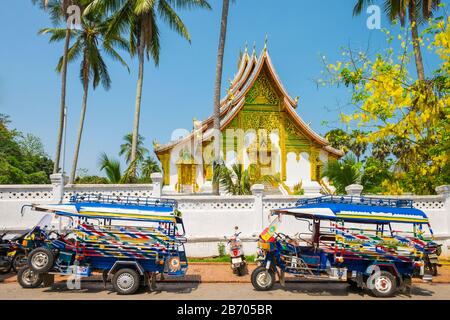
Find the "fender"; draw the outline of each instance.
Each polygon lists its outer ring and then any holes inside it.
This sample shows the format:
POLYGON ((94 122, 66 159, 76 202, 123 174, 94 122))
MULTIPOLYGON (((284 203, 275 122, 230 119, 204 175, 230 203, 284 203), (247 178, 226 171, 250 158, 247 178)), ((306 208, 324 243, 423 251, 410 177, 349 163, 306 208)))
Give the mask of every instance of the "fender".
POLYGON ((372 273, 369 273, 369 269, 374 266, 378 266, 380 269, 381 270, 388 270, 392 272, 392 274, 398 278, 401 278, 397 268, 395 265, 396 264, 390 263, 375 262, 369 266, 368 267, 365 271, 364 273, 365 275, 369 275, 372 273))
POLYGON ((134 266, 141 276, 144 275, 144 268, 136 261, 121 261, 119 260, 118 262, 117 260, 108 272, 108 276, 115 272, 121 266, 134 266))

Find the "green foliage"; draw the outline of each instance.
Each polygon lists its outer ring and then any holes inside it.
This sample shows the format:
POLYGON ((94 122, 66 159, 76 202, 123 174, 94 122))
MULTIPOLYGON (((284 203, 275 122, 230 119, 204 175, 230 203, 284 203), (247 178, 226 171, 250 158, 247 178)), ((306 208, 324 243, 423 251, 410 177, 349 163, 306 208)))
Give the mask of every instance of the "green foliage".
MULTIPOLYGON (((222 256, 212 257, 205 257, 201 258, 193 257, 188 257, 188 261, 189 263, 193 262, 212 263, 225 263, 223 262, 229 263, 231 259, 230 255, 226 254, 222 256)), ((255 255, 248 255, 250 256, 245 256, 246 261, 249 263, 253 263, 255 260, 255 255)))
POLYGON ((355 155, 358 161, 359 161, 367 149, 368 143, 361 138, 366 134, 359 130, 353 130, 349 133, 348 133, 341 129, 334 129, 325 134, 325 138, 330 142, 331 146, 337 149, 345 152, 350 151, 355 155))
POLYGON ((109 182, 109 180, 107 178, 94 175, 92 176, 84 176, 82 177, 78 176, 75 180, 75 184, 108 184, 109 182))
POLYGON ((141 175, 139 181, 145 183, 150 183, 152 182, 151 178, 151 174, 157 172, 161 172, 161 170, 159 166, 157 161, 151 156, 148 156, 141 164, 141 170, 140 168, 141 175))
POLYGON ((347 154, 345 157, 338 161, 329 161, 322 173, 322 177, 328 177, 332 183, 335 188, 337 193, 341 194, 345 193, 345 187, 349 185, 361 182, 362 170, 362 164, 356 160, 355 156, 351 154, 347 154))
POLYGON ((10 123, 8 117, 0 114, 0 184, 45 184, 50 183, 49 176, 52 172, 53 167, 53 163, 45 153, 40 139, 30 134, 23 134, 16 130, 11 130, 6 126, 10 123))
POLYGON ((106 175, 109 182, 109 183, 113 183, 115 184, 119 183, 122 179, 122 175, 120 162, 118 160, 109 158, 106 153, 102 153, 100 156, 99 160, 99 164, 100 170, 105 170, 106 175))
POLYGON ((223 242, 219 242, 218 245, 218 249, 219 257, 224 257, 226 255, 225 250, 225 244, 223 242))
MULTIPOLYGON (((120 145, 120 149, 119 154, 121 156, 125 155, 125 159, 127 164, 129 164, 131 160, 132 140, 132 133, 128 134, 123 137, 124 143, 120 145)), ((136 159, 137 157, 139 163, 143 162, 145 157, 149 152, 149 150, 148 149, 144 147, 144 142, 145 138, 143 136, 139 135, 138 134, 137 150, 136 159)))
POLYGON ((225 188, 227 192, 233 195, 251 195, 251 182, 249 172, 248 170, 243 170, 243 166, 238 164, 233 164, 230 170, 226 165, 222 164, 223 165, 217 165, 213 172, 213 183, 218 183, 225 188))
POLYGON ((111 14, 109 19, 110 23, 108 31, 113 34, 119 34, 126 31, 129 40, 130 48, 130 52, 133 56, 137 54, 139 50, 143 50, 146 54, 148 58, 154 59, 155 65, 159 65, 160 45, 160 34, 159 30, 162 22, 166 23, 168 27, 190 42, 190 36, 188 31, 182 20, 177 13, 177 9, 186 9, 190 10, 199 8, 210 9, 208 2, 204 0, 186 0, 168 1, 164 0, 146 1, 124 0, 93 0, 87 7, 85 14, 97 13, 106 14, 111 14))
POLYGON ((393 162, 388 160, 386 161, 380 160, 374 157, 369 157, 365 159, 364 164, 363 173, 361 179, 361 183, 364 187, 363 191, 366 193, 377 194, 386 192, 382 186, 383 181, 392 181, 394 177, 393 171, 391 169, 393 162))
POLYGON ((333 148, 347 152, 350 141, 350 136, 348 133, 341 129, 333 129, 326 133, 325 137, 333 148))

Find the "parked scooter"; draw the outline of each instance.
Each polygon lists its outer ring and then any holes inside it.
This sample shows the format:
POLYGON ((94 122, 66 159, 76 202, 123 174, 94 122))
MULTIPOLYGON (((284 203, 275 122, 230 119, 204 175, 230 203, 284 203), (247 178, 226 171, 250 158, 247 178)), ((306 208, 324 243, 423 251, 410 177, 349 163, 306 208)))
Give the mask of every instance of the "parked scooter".
POLYGON ((229 247, 229 252, 231 260, 231 267, 234 273, 240 276, 244 276, 247 272, 247 265, 245 257, 241 240, 237 237, 242 233, 238 232, 238 228, 236 225, 234 235, 229 239, 225 238, 229 247))

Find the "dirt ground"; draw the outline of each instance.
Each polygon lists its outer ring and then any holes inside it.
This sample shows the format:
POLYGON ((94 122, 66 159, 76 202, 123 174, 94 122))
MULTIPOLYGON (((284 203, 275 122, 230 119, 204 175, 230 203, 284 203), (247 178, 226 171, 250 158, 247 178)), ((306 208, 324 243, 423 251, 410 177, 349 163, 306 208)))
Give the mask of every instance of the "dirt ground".
MULTIPOLYGON (((255 263, 248 266, 248 274, 243 276, 238 276, 233 273, 228 263, 209 263, 197 262, 195 263, 190 263, 186 277, 180 278, 166 278, 164 282, 190 282, 213 283, 250 283, 250 275, 256 267, 255 263)), ((433 278, 432 283, 450 283, 450 265, 447 265, 439 268, 439 275, 433 278)), ((2 276, 4 279, 4 283, 11 283, 16 282, 16 274, 10 274, 6 276, 2 276)), ((298 278, 286 276, 286 281, 297 281, 298 278)), ((57 281, 64 281, 66 277, 58 276, 54 279, 57 281)), ((92 280, 101 280, 101 275, 94 275, 92 280)), ((413 283, 422 283, 422 279, 414 279, 413 283)))
MULTIPOLYGON (((112 285, 108 283, 105 289, 102 283, 96 282, 82 282, 80 290, 69 290, 65 282, 59 282, 49 287, 42 287, 34 289, 22 289, 18 283, 0 283, 0 300, 111 300, 222 300, 237 300, 241 301, 258 299, 265 300, 334 300, 338 299, 353 300, 379 300, 384 298, 376 298, 367 292, 350 288, 346 283, 314 282, 301 281, 293 283, 287 283, 284 289, 276 283, 272 291, 257 291, 248 283, 202 283, 186 282, 158 283, 156 290, 152 291, 141 289, 134 295, 119 295, 112 291, 112 285)), ((386 299, 403 300, 450 300, 450 284, 431 284, 421 283, 414 284, 410 296, 400 293, 393 297, 386 299)))

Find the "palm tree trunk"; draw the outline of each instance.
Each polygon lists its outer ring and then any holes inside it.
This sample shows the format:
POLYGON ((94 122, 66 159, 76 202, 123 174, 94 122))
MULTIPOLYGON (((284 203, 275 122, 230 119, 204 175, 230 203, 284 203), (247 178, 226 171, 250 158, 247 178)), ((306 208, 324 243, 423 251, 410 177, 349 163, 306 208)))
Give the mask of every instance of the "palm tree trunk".
MULTIPOLYGON (((139 66, 137 86, 135 105, 135 108, 133 130, 130 163, 134 163, 137 155, 137 149, 139 129, 139 125, 141 104, 142 91, 144 72, 144 40, 145 35, 142 27, 141 29, 140 40, 138 51, 139 66)), ((135 169, 133 175, 135 175, 135 169)))
POLYGON ((85 117, 87 106, 88 90, 89 84, 85 82, 84 87, 84 93, 83 97, 81 113, 79 127, 77 136, 77 140, 75 148, 73 160, 72 165, 71 172, 69 180, 69 184, 73 184, 75 179, 76 172, 79 153, 81 141, 84 125, 85 117))
MULTIPOLYGON (((226 36, 229 7, 229 0, 223 0, 221 23, 218 51, 216 69, 215 89, 214 94, 214 112, 213 116, 214 122, 213 126, 214 130, 214 151, 215 159, 217 162, 220 158, 220 147, 221 143, 220 138, 220 99, 222 79, 224 53, 226 36)), ((213 193, 217 195, 219 194, 219 186, 217 183, 213 183, 213 193)))
POLYGON ((67 68, 67 58, 70 41, 71 30, 67 27, 65 39, 63 59, 62 63, 61 82, 61 89, 60 108, 60 112, 58 134, 57 139, 55 159, 53 173, 57 173, 59 170, 61 152, 62 142, 64 127, 65 100, 66 96, 66 90, 67 68))
POLYGON ((409 5, 409 18, 411 25, 411 30, 413 42, 413 49, 415 58, 415 62, 417 71, 418 78, 421 82, 425 79, 425 75, 422 56, 420 44, 420 40, 418 32, 417 20, 416 11, 416 7, 417 5, 416 0, 410 0, 409 5))

